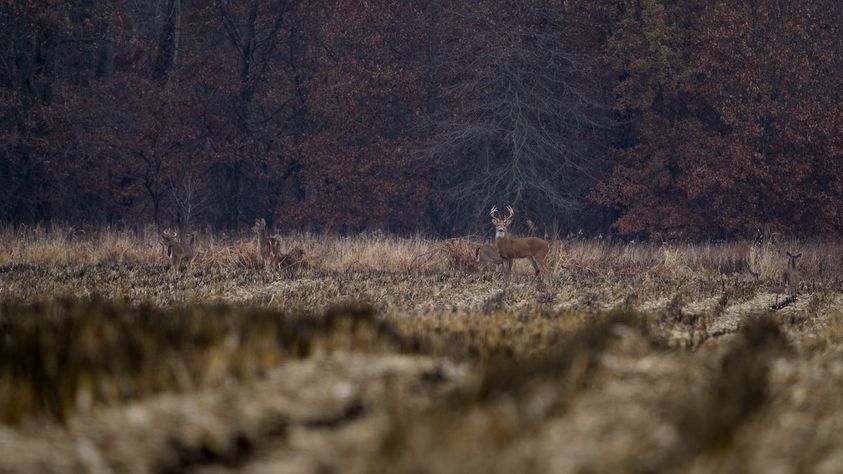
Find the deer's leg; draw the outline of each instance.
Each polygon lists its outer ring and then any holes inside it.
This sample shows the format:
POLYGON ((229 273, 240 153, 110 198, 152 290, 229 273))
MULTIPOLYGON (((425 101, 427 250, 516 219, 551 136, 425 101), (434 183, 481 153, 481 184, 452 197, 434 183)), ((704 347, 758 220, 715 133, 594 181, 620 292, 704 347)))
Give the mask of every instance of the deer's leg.
POLYGON ((541 273, 541 269, 535 257, 529 257, 530 262, 533 268, 536 273, 537 276, 541 273))
POLYGON ((548 276, 548 267, 546 259, 547 255, 547 252, 539 252, 536 256, 531 258, 532 261, 537 274, 537 275, 541 274, 544 276, 548 276))
POLYGON ((511 273, 512 263, 513 259, 509 258, 505 259, 504 258, 503 264, 504 268, 504 272, 508 275, 511 273))
POLYGON ((539 263, 545 276, 549 275, 549 268, 547 260, 547 253, 545 253, 539 258, 539 263))

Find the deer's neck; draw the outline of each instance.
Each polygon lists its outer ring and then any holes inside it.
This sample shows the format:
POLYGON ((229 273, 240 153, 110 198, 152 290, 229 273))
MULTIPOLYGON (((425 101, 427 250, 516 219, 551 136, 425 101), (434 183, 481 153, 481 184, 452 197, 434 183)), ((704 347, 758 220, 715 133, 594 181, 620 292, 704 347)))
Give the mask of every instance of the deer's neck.
POLYGON ((507 258, 511 256, 512 245, 512 241, 509 233, 507 231, 503 237, 496 237, 496 245, 501 256, 502 257, 507 258))

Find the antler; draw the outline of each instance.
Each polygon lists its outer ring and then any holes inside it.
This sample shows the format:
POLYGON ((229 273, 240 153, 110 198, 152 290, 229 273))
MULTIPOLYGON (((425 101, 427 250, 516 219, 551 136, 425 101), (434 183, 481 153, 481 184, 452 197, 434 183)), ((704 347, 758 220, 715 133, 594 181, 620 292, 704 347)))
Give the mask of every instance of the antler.
POLYGON ((497 207, 495 206, 491 209, 490 214, 493 219, 499 219, 496 214, 497 212, 497 207))
POLYGON ((507 206, 507 211, 508 209, 509 214, 506 218, 506 220, 511 220, 514 215, 514 211, 512 207, 511 206, 507 206))

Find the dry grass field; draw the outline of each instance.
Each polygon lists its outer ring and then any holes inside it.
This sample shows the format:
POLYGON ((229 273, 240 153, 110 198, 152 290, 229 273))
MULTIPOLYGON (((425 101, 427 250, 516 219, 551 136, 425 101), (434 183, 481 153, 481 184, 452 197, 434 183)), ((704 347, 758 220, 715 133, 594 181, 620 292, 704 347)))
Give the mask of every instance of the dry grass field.
POLYGON ((157 232, 78 231, 36 229, 0 230, 0 472, 53 473, 283 472, 287 473, 830 472, 843 470, 843 242, 698 243, 610 243, 598 240, 552 241, 547 280, 537 280, 526 262, 517 262, 510 278, 477 266, 473 259, 477 239, 436 240, 368 234, 354 237, 281 235, 282 248, 305 250, 304 264, 278 270, 265 269, 254 240, 198 235, 196 254, 189 264, 171 269, 157 232), (797 297, 790 297, 780 284, 789 252, 799 252, 797 297))

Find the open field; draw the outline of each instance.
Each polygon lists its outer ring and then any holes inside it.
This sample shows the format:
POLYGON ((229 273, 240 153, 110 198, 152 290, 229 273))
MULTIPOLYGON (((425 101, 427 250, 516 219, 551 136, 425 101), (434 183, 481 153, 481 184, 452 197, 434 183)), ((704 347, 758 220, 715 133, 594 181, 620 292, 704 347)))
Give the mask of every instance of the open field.
POLYGON ((403 239, 374 234, 350 238, 302 235, 282 236, 283 248, 303 248, 308 266, 274 271, 264 269, 254 241, 201 236, 194 261, 183 268, 169 268, 156 233, 44 231, 0 231, 0 472, 432 472, 841 472, 843 464, 843 244, 836 242, 784 242, 759 244, 667 244, 564 240, 551 244, 550 279, 538 281, 522 261, 509 279, 474 266, 472 244, 462 240, 403 239), (788 251, 802 252, 798 298, 776 293, 788 251))

